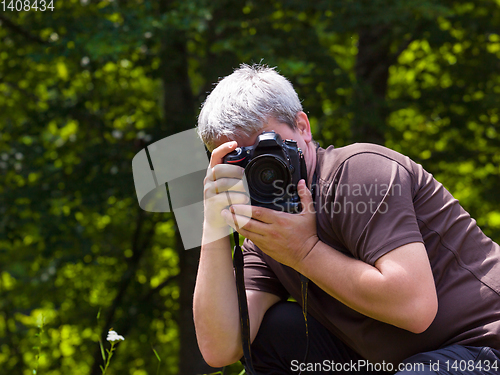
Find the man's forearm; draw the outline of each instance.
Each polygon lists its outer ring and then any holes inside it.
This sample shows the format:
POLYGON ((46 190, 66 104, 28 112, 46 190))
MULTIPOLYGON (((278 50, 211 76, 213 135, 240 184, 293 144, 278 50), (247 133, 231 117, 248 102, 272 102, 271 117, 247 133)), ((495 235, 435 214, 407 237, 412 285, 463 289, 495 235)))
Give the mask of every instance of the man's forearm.
POLYGON ((230 241, 228 236, 206 244, 202 246, 194 296, 194 317, 197 337, 201 352, 208 363, 215 367, 227 365, 226 361, 234 362, 239 358, 233 358, 239 355, 241 345, 237 296, 231 253, 230 241))
MULTIPOLYGON (((418 275, 416 280, 409 276, 404 267, 394 267, 395 261, 380 269, 364 262, 349 257, 339 252, 320 241, 301 263, 298 270, 325 291, 349 307, 365 315, 380 321, 414 332, 424 331, 435 315, 434 311, 435 293, 428 281, 428 276, 425 271, 418 275)), ((390 255, 391 257, 404 256, 408 258, 406 262, 415 262, 415 267, 419 266, 424 262, 418 248, 414 248, 418 244, 409 244, 401 248, 403 253, 390 255)))

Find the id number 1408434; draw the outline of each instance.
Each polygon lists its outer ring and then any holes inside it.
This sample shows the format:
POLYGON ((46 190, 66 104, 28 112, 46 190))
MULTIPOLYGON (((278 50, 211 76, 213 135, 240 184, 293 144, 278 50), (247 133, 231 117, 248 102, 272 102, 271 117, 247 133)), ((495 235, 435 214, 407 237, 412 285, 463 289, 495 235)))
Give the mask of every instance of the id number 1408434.
POLYGON ((53 0, 48 1, 44 0, 2 0, 0 3, 0 7, 4 12, 9 11, 15 12, 28 11, 54 11, 53 0))

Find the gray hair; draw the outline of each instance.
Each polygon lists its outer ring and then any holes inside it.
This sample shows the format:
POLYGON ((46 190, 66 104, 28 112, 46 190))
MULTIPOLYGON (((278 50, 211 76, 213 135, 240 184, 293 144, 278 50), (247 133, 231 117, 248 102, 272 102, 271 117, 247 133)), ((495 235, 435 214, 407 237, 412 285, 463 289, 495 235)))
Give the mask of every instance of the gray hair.
POLYGON ((215 147, 216 142, 225 136, 230 140, 249 137, 260 131, 270 118, 289 125, 292 129, 296 129, 296 114, 302 110, 302 105, 291 83, 274 69, 264 65, 257 64, 250 66, 243 63, 237 70, 221 80, 207 98, 202 107, 198 120, 198 134, 211 152, 215 147))

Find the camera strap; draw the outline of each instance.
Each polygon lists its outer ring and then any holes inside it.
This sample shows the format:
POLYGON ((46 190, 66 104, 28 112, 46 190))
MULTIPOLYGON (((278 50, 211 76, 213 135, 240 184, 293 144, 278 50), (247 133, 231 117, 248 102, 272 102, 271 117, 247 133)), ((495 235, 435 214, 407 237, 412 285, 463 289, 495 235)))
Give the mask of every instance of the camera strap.
MULTIPOLYGON (((248 375, 256 375, 253 365, 251 353, 250 325, 249 320, 248 307, 244 282, 244 263, 242 250, 239 244, 239 232, 233 230, 234 247, 233 264, 235 272, 240 321, 242 344, 245 363, 245 369, 248 375)), ((309 280, 306 276, 300 274, 301 288, 301 297, 302 311, 305 323, 306 345, 305 355, 302 363, 306 363, 309 347, 309 336, 307 314, 308 284, 309 280)), ((315 194, 317 177, 315 172, 313 176, 311 191, 313 202, 315 201, 315 194)))
MULTIPOLYGON (((309 281, 307 277, 300 273, 301 288, 302 310, 305 324, 306 344, 306 348, 304 358, 302 363, 306 363, 307 358, 309 350, 309 340, 310 342, 309 336, 307 314, 308 285, 309 281)), ((315 198, 317 183, 317 174, 315 170, 313 177, 311 188, 311 194, 314 206, 315 204, 315 198)), ((300 370, 299 375, 302 374, 300 370)))
MULTIPOLYGON (((243 351, 245 363, 245 370, 248 375, 256 375, 253 365, 251 354, 251 348, 250 329, 248 309, 245 286, 244 285, 244 266, 242 250, 239 244, 239 235, 237 231, 233 231, 233 236, 235 244, 234 250, 233 263, 235 271, 236 284, 239 310, 241 333, 243 351)), ((305 322, 306 342, 306 350, 303 362, 304 364, 307 357, 309 345, 309 336, 307 318, 307 300, 308 278, 300 274, 301 284, 302 310, 305 322)))
POLYGON ((234 230, 233 235, 235 245, 234 248, 233 265, 235 270, 235 274, 237 291, 239 311, 241 332, 242 343, 246 372, 250 375, 256 375, 255 371, 253 368, 253 364, 251 356, 251 346, 250 331, 248 309, 245 286, 244 283, 244 266, 242 250, 239 244, 239 233, 234 230))

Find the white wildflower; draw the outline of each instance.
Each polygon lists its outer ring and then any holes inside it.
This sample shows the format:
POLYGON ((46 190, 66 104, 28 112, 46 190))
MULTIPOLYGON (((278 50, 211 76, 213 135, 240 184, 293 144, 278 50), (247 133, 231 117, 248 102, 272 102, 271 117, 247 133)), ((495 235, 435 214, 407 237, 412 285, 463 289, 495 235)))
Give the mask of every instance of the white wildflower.
POLYGON ((116 331, 111 330, 108 332, 107 341, 113 342, 121 340, 125 340, 123 336, 119 335, 118 335, 116 331))

